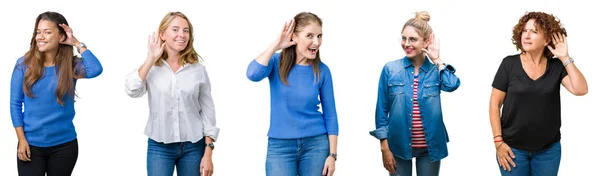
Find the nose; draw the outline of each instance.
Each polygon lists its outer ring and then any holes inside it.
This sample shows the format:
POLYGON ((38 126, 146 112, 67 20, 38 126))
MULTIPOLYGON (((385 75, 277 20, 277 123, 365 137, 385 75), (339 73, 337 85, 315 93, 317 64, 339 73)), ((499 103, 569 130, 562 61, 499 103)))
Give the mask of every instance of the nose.
POLYGON ((312 41, 313 43, 314 44, 319 45, 321 42, 321 38, 317 37, 315 37, 315 39, 314 37, 312 41))
POLYGON ((528 39, 531 37, 531 32, 530 31, 526 31, 524 35, 525 38, 528 39))

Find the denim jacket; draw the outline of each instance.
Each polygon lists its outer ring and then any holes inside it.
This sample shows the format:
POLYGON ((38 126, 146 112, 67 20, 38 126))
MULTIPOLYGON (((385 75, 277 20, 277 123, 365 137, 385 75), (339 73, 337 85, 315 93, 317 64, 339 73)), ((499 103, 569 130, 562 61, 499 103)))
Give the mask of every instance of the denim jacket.
MULTIPOLYGON (((378 139, 388 139, 388 144, 391 151, 395 157, 411 161, 412 157, 411 135, 412 119, 414 66, 408 57, 405 58, 389 62, 384 67, 380 76, 376 109, 375 118, 376 130, 370 132, 371 135, 378 139)), ((440 96, 441 91, 451 92, 457 89, 460 85, 460 80, 455 74, 455 69, 449 65, 440 70, 427 59, 420 68, 418 76, 419 84, 417 91, 418 102, 426 141, 430 159, 433 162, 438 161, 448 156, 447 144, 446 143, 450 141, 443 121, 440 96)))

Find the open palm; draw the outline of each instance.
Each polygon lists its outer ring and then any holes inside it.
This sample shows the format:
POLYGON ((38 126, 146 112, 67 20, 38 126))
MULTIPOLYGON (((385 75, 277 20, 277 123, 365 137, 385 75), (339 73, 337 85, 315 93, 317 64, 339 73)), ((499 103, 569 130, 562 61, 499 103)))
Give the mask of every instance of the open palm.
POLYGON ((295 21, 293 20, 289 21, 291 22, 286 22, 278 38, 275 42, 278 49, 284 49, 296 44, 296 42, 292 41, 292 35, 294 31, 295 21))
POLYGON ((554 55, 564 62, 564 59, 568 57, 569 57, 568 52, 568 47, 565 34, 561 34, 555 33, 552 36, 552 41, 554 45, 554 48, 553 48, 549 45, 547 46, 548 48, 552 53, 554 55))
POLYGON ((435 35, 433 34, 432 33, 429 37, 429 41, 432 42, 426 48, 422 49, 432 61, 432 62, 437 63, 439 60, 440 56, 439 47, 439 39, 435 38, 435 35))

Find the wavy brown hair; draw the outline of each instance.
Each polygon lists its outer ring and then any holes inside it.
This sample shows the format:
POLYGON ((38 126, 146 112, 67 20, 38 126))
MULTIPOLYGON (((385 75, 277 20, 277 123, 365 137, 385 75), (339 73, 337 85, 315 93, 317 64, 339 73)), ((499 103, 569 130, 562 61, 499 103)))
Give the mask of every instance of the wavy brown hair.
MULTIPOLYGON (((545 36, 546 40, 552 40, 552 34, 556 33, 563 34, 567 37, 567 33, 565 29, 561 24, 559 19, 552 15, 542 12, 528 12, 523 16, 521 17, 517 25, 514 26, 513 31, 512 42, 516 47, 516 49, 521 51, 521 55, 525 53, 522 46, 521 39, 522 34, 524 31, 526 23, 530 20, 533 19, 535 22, 536 29, 542 33, 545 36)), ((547 58, 553 58, 554 56, 548 48, 544 48, 543 55, 547 58)), ((554 48, 554 44, 551 42, 549 42, 549 45, 554 48)))
MULTIPOLYGON (((179 64, 183 65, 187 63, 192 64, 199 62, 197 61, 202 61, 202 59, 198 53, 195 50, 193 46, 194 37, 193 36, 193 27, 187 16, 180 12, 168 12, 164 17, 160 23, 158 30, 160 34, 164 33, 167 28, 168 28, 170 24, 176 17, 180 17, 186 20, 189 26, 189 31, 190 37, 186 47, 183 51, 180 52, 179 64)), ((168 59, 168 54, 165 47, 165 50, 161 56, 162 59, 168 59)), ((155 66, 162 66, 163 64, 162 60, 160 59, 155 62, 155 66)))
MULTIPOLYGON (((26 96, 33 98, 35 97, 31 89, 40 78, 45 74, 44 57, 44 53, 40 52, 37 45, 36 38, 38 25, 41 20, 46 20, 54 23, 64 41, 67 37, 63 28, 57 25, 60 24, 64 24, 68 26, 68 23, 64 16, 58 13, 49 11, 41 14, 36 19, 35 27, 34 29, 30 44, 30 49, 24 56, 23 64, 27 67, 24 77, 23 86, 23 91, 26 96)), ((76 75, 76 65, 83 61, 78 57, 74 57, 73 50, 73 46, 63 44, 59 44, 57 55, 54 57, 55 73, 58 73, 58 81, 56 89, 56 98, 58 103, 64 106, 63 97, 67 94, 74 98, 75 92, 74 79, 82 78, 86 71, 82 68, 76 75)))
MULTIPOLYGON (((297 46, 295 45, 290 46, 290 47, 283 49, 281 53, 281 57, 279 65, 279 72, 280 80, 285 84, 283 85, 288 85, 287 78, 292 68, 295 64, 297 56, 296 55, 296 50, 297 46)), ((316 15, 312 13, 308 12, 301 12, 294 17, 295 24, 294 29, 295 34, 299 33, 304 27, 313 23, 315 23, 322 27, 322 20, 316 15)), ((320 50, 318 50, 315 59, 308 59, 309 64, 311 64, 313 69, 314 74, 315 82, 319 82, 320 72, 319 65, 321 61, 320 56, 320 50)))

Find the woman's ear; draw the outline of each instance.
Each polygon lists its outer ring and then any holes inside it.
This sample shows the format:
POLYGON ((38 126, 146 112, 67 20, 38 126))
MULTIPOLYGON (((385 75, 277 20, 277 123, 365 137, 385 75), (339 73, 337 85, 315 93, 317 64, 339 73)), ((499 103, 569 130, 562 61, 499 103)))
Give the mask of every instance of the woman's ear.
POLYGON ((296 42, 297 40, 298 42, 298 35, 297 37, 296 33, 292 33, 292 35, 291 40, 296 42))
POLYGON ((165 38, 164 33, 165 32, 159 32, 159 37, 161 41, 162 44, 162 41, 166 40, 163 38, 165 38))

